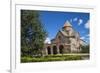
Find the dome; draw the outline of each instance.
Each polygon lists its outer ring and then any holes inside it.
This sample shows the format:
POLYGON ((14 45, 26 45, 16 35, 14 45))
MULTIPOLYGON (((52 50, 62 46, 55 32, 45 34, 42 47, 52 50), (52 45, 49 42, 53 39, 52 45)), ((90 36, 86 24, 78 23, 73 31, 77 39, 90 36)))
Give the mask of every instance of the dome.
POLYGON ((72 26, 69 21, 66 21, 63 27, 72 27, 72 26))

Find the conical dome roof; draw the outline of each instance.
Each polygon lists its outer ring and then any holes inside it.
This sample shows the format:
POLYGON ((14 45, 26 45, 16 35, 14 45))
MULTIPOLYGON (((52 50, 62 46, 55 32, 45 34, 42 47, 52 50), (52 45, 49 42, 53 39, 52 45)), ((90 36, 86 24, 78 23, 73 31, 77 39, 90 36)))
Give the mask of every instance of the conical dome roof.
POLYGON ((72 26, 69 21, 66 21, 63 27, 72 27, 72 26))

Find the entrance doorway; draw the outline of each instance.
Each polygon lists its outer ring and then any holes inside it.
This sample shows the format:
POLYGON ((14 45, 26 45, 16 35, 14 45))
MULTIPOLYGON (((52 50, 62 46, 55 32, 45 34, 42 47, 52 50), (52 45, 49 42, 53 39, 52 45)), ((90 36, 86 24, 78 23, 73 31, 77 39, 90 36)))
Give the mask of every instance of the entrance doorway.
POLYGON ((51 54, 51 47, 49 46, 48 45, 47 50, 48 54, 51 54))
POLYGON ((64 53, 64 47, 65 46, 61 45, 59 47, 59 53, 62 54, 64 53))
POLYGON ((53 46, 53 54, 57 54, 57 47, 55 46, 53 46))

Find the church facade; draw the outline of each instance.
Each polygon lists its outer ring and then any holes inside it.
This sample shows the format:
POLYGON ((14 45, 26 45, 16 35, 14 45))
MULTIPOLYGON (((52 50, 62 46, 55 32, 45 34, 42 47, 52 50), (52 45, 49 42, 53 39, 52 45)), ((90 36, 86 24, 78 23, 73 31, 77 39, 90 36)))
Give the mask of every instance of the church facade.
POLYGON ((76 31, 75 31, 70 23, 71 22, 66 21, 63 27, 61 27, 63 28, 59 30, 56 35, 54 39, 52 39, 50 44, 46 43, 45 43, 43 51, 44 54, 47 55, 59 54, 74 53, 79 53, 81 50, 81 45, 84 45, 86 43, 84 41, 80 39, 80 34, 76 31))

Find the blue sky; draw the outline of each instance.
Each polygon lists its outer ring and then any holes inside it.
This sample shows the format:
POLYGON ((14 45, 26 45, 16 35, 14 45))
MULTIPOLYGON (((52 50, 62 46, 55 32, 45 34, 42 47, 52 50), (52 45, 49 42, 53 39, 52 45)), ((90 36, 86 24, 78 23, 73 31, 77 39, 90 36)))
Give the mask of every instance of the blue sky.
POLYGON ((88 44, 89 42, 89 28, 90 30, 89 26, 90 14, 89 13, 85 13, 73 12, 61 12, 47 11, 40 11, 40 19, 42 23, 43 25, 44 23, 44 26, 48 33, 48 38, 47 36, 48 39, 47 40, 53 39, 56 35, 59 30, 60 29, 61 29, 66 21, 69 21, 72 25, 74 29, 80 33, 80 35, 81 39, 85 40, 88 44))

